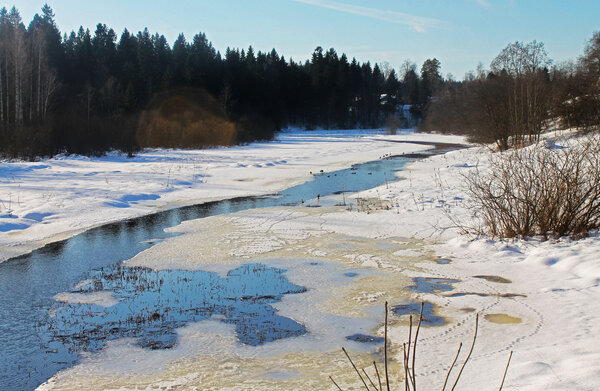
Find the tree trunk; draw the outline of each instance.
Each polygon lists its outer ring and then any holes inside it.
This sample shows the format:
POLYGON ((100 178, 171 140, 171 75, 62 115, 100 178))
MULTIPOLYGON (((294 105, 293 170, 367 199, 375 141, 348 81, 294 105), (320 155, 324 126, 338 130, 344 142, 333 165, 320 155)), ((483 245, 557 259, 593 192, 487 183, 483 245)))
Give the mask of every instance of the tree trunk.
POLYGON ((91 106, 92 92, 92 88, 89 84, 87 87, 86 95, 87 99, 87 129, 89 132, 90 128, 90 122, 91 106))
POLYGON ((29 115, 29 123, 31 124, 33 120, 33 116, 34 104, 33 105, 34 99, 34 80, 35 76, 32 71, 30 83, 29 104, 29 109, 28 107, 29 115))
POLYGON ((3 88, 2 71, 2 63, 0 63, 0 123, 4 123, 4 111, 3 96, 4 92, 3 88))
POLYGON ((41 46, 40 44, 40 48, 38 51, 38 70, 37 97, 37 116, 39 120, 42 106, 41 108, 41 79, 42 81, 41 72, 41 67, 42 53, 41 46))
POLYGON ((15 111, 14 117, 15 115, 15 124, 19 124, 19 112, 20 108, 19 105, 20 101, 19 80, 19 70, 18 72, 19 67, 18 60, 15 54, 14 73, 15 77, 14 81, 15 97, 14 107, 15 111))
POLYGON ((18 115, 18 121, 21 126, 23 123, 24 115, 23 94, 22 71, 19 71, 18 85, 19 93, 18 104, 19 108, 18 115))
POLYGON ((58 84, 56 79, 57 79, 56 72, 52 71, 47 74, 47 78, 45 83, 44 90, 45 95, 43 101, 43 107, 41 119, 43 121, 46 117, 49 104, 50 97, 56 89, 58 84))
POLYGON ((10 94, 9 83, 8 74, 9 72, 8 67, 8 65, 5 73, 6 85, 7 92, 6 97, 6 118, 7 126, 10 122, 10 94))

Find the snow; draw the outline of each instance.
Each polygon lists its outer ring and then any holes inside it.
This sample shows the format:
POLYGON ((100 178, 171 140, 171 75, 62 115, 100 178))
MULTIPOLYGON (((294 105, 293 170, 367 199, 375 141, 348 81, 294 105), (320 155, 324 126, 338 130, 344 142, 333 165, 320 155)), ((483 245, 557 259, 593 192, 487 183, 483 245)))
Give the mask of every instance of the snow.
MULTIPOLYGON (((419 299, 431 301, 442 306, 455 323, 446 329, 425 329, 420 351, 424 355, 420 358, 423 383, 431 387, 442 380, 445 375, 437 369, 448 367, 460 341, 468 345, 474 325, 473 313, 457 313, 462 308, 474 308, 483 314, 500 313, 521 318, 521 324, 499 325, 480 318, 480 332, 474 354, 462 377, 461 389, 486 389, 499 385, 509 349, 515 352, 504 389, 511 390, 565 389, 592 390, 600 386, 600 349, 598 343, 600 300, 600 238, 596 235, 575 241, 568 238, 546 241, 535 239, 504 242, 460 235, 453 221, 468 222, 471 214, 466 203, 461 185, 465 172, 476 166, 484 173, 489 152, 481 148, 456 151, 415 163, 403 175, 411 180, 396 182, 390 190, 376 189, 365 193, 364 197, 377 195, 398 205, 397 210, 381 211, 367 219, 381 221, 397 212, 396 220, 403 222, 388 229, 388 234, 394 236, 416 236, 436 243, 429 246, 442 258, 450 259, 451 263, 446 265, 430 262, 420 264, 422 271, 413 274, 456 279, 462 281, 454 286, 456 292, 495 293, 487 297, 471 295, 452 297, 428 294, 419 295, 419 299), (473 275, 499 275, 510 280, 510 285, 476 280, 473 275), (522 295, 503 299, 497 295, 512 293, 522 295), (440 207, 443 199, 445 208, 440 207)), ((397 343, 406 339, 406 329, 391 330, 397 343)))
POLYGON ((98 292, 86 293, 63 292, 58 294, 53 297, 57 301, 71 304, 75 303, 82 304, 93 304, 98 306, 107 308, 116 305, 119 301, 111 292, 105 291, 98 292))
MULTIPOLYGON (((578 241, 566 238, 544 241, 538 239, 503 241, 461 235, 455 221, 469 222, 471 215, 463 187, 464 175, 475 168, 485 172, 490 151, 485 148, 474 147, 416 161, 400 173, 403 180, 346 197, 353 207, 334 206, 341 196, 328 197, 320 208, 294 207, 265 208, 185 222, 168 230, 182 234, 164 240, 126 262, 130 266, 211 270, 222 274, 249 260, 286 268, 291 282, 311 287, 305 295, 288 295, 276 306, 282 314, 308 325, 310 335, 253 348, 236 343, 232 330, 216 320, 192 324, 178 330, 180 344, 168 351, 144 351, 129 340, 113 341, 99 353, 86 356, 79 365, 60 372, 39 390, 115 389, 122 390, 145 389, 336 389, 327 378, 331 374, 345 390, 361 387, 339 347, 345 345, 361 368, 370 364, 375 356, 340 338, 339 330, 349 318, 380 336, 383 302, 394 305, 425 301, 435 304, 435 314, 447 320, 443 326, 421 328, 416 372, 419 389, 440 388, 460 342, 468 347, 472 339, 476 313, 480 313, 477 343, 457 389, 466 390, 494 389, 499 387, 510 350, 514 352, 503 390, 594 390, 600 388, 600 351, 598 340, 600 317, 600 239, 596 234, 578 241), (416 276, 455 279, 451 291, 422 293, 406 289, 416 276), (360 274, 352 283, 338 284, 339 271, 360 274), (309 261, 322 262, 318 272, 310 272, 309 261), (358 208, 356 198, 365 199, 370 208, 358 208)), ((329 171, 385 155, 422 151, 427 146, 385 142, 381 139, 462 142, 460 137, 421 134, 336 136, 333 131, 306 132, 285 131, 276 142, 202 151, 148 151, 131 160, 114 154, 102 158, 62 157, 34 163, 5 162, 0 165, 1 183, 0 241, 4 258, 60 235, 68 235, 102 223, 180 205, 233 196, 270 193, 306 180, 315 169, 329 171), (19 223, 29 228, 14 229, 19 223)), ((408 336, 408 318, 390 315, 390 332, 393 379, 400 377, 401 346, 408 336)), ((459 366, 466 355, 464 345, 459 366)))
MULTIPOLYGON (((132 159, 114 152, 99 158, 62 155, 36 162, 0 161, 0 262, 40 247, 49 242, 60 240, 96 226, 175 207, 240 196, 274 193, 309 179, 312 171, 324 170, 329 171, 348 167, 354 163, 378 159, 383 153, 400 154, 425 150, 427 146, 384 142, 383 139, 407 140, 409 132, 396 136, 385 136, 372 131, 324 131, 304 132, 287 130, 281 133, 275 142, 264 142, 241 146, 203 150, 146 150, 132 159)), ((456 137, 447 137, 448 142, 461 141, 456 137)))

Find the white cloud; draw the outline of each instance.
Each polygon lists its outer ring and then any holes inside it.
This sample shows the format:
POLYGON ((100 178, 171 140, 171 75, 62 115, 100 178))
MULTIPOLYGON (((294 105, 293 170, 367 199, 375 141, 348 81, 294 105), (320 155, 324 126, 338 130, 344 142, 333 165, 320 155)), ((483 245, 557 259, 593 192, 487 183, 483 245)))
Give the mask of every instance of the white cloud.
POLYGON ((410 26, 411 29, 417 32, 426 32, 425 28, 422 25, 418 24, 414 24, 410 26))
POLYGON ((422 17, 390 10, 383 10, 379 9, 347 4, 329 0, 291 0, 298 2, 319 7, 371 18, 387 22, 407 25, 413 30, 417 32, 424 32, 428 29, 440 29, 444 28, 445 23, 437 19, 422 17))
POLYGON ((479 5, 485 8, 491 8, 491 3, 489 1, 485 0, 476 0, 479 5))

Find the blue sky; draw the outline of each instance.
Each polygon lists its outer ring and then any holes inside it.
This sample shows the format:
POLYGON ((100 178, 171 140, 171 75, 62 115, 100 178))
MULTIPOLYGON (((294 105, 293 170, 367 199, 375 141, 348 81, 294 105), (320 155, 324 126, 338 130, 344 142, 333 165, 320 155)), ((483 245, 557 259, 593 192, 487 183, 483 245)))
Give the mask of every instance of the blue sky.
MULTIPOLYGON (((224 51, 227 46, 245 48, 251 45, 257 50, 268 51, 274 48, 288 59, 303 60, 309 57, 315 47, 333 48, 361 61, 386 62, 396 69, 407 59, 416 62, 419 68, 425 59, 436 57, 441 61, 443 74, 452 73, 457 80, 462 78, 466 71, 474 69, 480 61, 487 67, 492 59, 510 42, 536 40, 544 42, 549 55, 556 62, 577 58, 593 32, 600 29, 600 0, 548 0, 544 1, 524 0, 173 0, 169 2, 149 0, 47 0, 55 12, 58 25, 62 32, 68 32, 82 25, 93 31, 98 22, 105 23, 120 34, 125 27, 135 32, 147 26, 151 32, 163 33, 171 44, 181 31, 189 39, 198 32, 204 32, 218 50, 224 51)), ((27 25, 43 4, 43 0, 18 0, 4 6, 16 5, 27 25)))

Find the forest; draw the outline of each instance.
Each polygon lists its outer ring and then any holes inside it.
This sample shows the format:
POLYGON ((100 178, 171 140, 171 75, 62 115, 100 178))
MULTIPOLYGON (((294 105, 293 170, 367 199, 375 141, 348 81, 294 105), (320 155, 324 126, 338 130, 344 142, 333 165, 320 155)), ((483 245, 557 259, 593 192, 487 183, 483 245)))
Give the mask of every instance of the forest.
POLYGON ((541 133, 549 128, 574 129, 585 131, 599 130, 600 126, 600 32, 596 32, 588 41, 582 54, 578 59, 556 64, 550 59, 542 43, 534 41, 529 43, 515 42, 508 45, 494 58, 488 71, 481 64, 476 71, 468 73, 463 81, 445 81, 426 105, 424 121, 420 126, 421 130, 466 134, 474 141, 484 143, 495 143, 498 149, 502 151, 514 146, 526 145, 539 141, 541 133))
POLYGON ((171 47, 164 35, 145 30, 134 34, 125 29, 120 36, 107 25, 99 23, 93 33, 84 27, 61 36, 52 8, 46 4, 26 27, 16 7, 0 9, 0 155, 29 159, 61 153, 97 155, 113 149, 131 154, 146 147, 196 148, 243 143, 272 138, 275 132, 285 127, 353 129, 382 127, 395 128, 419 125, 420 130, 467 134, 475 141, 496 144, 502 150, 513 144, 535 141, 543 130, 553 125, 574 128, 597 128, 600 123, 600 33, 593 34, 580 58, 574 61, 554 65, 540 42, 512 42, 493 60, 488 71, 481 65, 460 81, 442 77, 440 61, 435 58, 425 60, 421 68, 407 60, 397 72, 387 64, 361 63, 331 49, 316 48, 310 59, 303 63, 281 57, 274 48, 271 52, 229 48, 223 54, 216 50, 205 34, 199 33, 189 41, 181 33, 171 47), (410 107, 410 116, 405 115, 404 107, 410 107))
POLYGON ((181 33, 171 47, 164 35, 152 34, 146 29, 135 34, 125 30, 120 34, 100 22, 93 33, 83 28, 61 36, 52 8, 46 4, 26 28, 16 7, 0 10, 0 152, 9 157, 32 158, 60 153, 101 154, 109 150, 119 150, 132 154, 144 147, 175 147, 192 148, 239 143, 271 138, 275 132, 289 125, 307 128, 369 128, 383 126, 386 120, 402 126, 401 105, 411 105, 412 117, 418 118, 435 90, 441 86, 440 63, 437 59, 426 60, 419 73, 416 64, 405 62, 401 78, 390 66, 359 62, 331 49, 315 48, 310 60, 300 63, 279 55, 275 49, 268 53, 247 49, 227 49, 225 53, 218 52, 204 34, 199 33, 189 41, 181 33))

